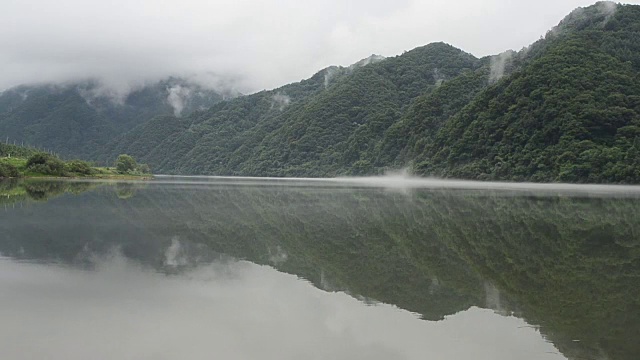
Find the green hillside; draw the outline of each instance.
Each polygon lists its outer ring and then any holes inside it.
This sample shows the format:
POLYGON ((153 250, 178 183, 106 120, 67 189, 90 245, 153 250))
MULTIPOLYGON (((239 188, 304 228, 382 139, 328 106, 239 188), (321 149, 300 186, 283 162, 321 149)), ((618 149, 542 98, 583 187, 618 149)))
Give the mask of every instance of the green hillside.
POLYGON ((119 139, 111 148, 109 155, 124 151, 135 155, 165 173, 272 176, 325 176, 374 174, 407 167, 420 175, 490 180, 632 183, 640 182, 640 33, 640 7, 631 5, 618 6, 611 3, 599 3, 591 7, 574 11, 543 39, 520 51, 479 59, 446 44, 436 43, 363 66, 329 68, 302 82, 230 101, 182 119, 163 118, 144 124, 119 139))
POLYGON ((130 153, 160 173, 228 175, 317 177, 378 174, 406 168, 419 175, 471 179, 552 182, 640 183, 640 6, 601 2, 589 7, 576 9, 538 41, 517 52, 509 51, 480 59, 444 43, 433 43, 390 58, 373 56, 348 67, 329 67, 300 82, 274 89, 215 103, 222 99, 213 95, 206 101, 186 105, 179 117, 167 101, 167 84, 130 94, 121 107, 88 101, 77 88, 38 88, 23 92, 18 88, 0 95, 0 133, 68 155, 109 163, 120 153, 130 153))
POLYGON ((640 6, 622 6, 613 16, 602 13, 597 5, 589 9, 574 12, 556 29, 548 34, 544 51, 519 70, 482 92, 460 111, 443 123, 421 154, 414 159, 418 173, 462 178, 483 179, 582 182, 640 182, 640 6))
POLYGON ((178 113, 185 115, 203 107, 207 107, 222 100, 222 95, 176 78, 170 79, 136 89, 123 97, 105 91, 98 82, 90 81, 69 84, 20 86, 0 93, 0 136, 22 143, 45 148, 69 158, 80 158, 92 160, 105 151, 106 144, 114 138, 157 115, 178 113))
POLYGON ((398 57, 370 62, 364 61, 347 68, 333 67, 321 71, 308 80, 218 104, 205 112, 199 112, 183 119, 154 119, 155 125, 144 124, 119 139, 111 154, 126 151, 153 165, 160 172, 173 173, 289 176, 331 176, 349 172, 365 153, 372 150, 383 137, 384 131, 395 122, 417 96, 434 91, 442 81, 455 78, 464 71, 473 71, 482 63, 473 56, 446 44, 436 43, 412 50, 398 57), (155 134, 158 128, 162 129, 165 139, 158 143, 155 134))

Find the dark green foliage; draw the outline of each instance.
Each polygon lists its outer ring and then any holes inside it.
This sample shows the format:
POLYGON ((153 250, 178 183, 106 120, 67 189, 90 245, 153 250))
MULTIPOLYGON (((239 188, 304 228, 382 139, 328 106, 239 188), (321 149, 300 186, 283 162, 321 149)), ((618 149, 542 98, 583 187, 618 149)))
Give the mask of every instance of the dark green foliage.
POLYGON ((151 174, 151 169, 149 165, 147 164, 138 164, 137 167, 137 169, 140 173, 145 174, 151 174))
MULTIPOLYGON (((639 163, 635 144, 640 123, 640 70, 629 61, 622 48, 611 49, 609 44, 617 42, 633 49, 638 40, 640 32, 602 30, 597 27, 559 35, 544 53, 524 68, 482 93, 459 113, 452 117, 437 134, 417 166, 419 173, 456 177, 484 179, 583 182, 621 182, 632 183, 640 181, 639 163)), ((614 18, 623 14, 633 7, 622 7, 614 18)), ((634 55, 640 59, 640 51, 634 55)))
POLYGON ((137 166, 137 164, 134 158, 130 156, 125 154, 120 154, 122 155, 119 155, 115 163, 116 170, 120 173, 124 174, 129 173, 130 173, 136 170, 137 166))
POLYGON ((0 178, 14 178, 19 177, 19 172, 17 168, 13 164, 0 160, 0 178))
POLYGON ((315 176, 329 176, 352 173, 370 173, 376 170, 368 157, 374 156, 376 144, 382 140, 385 131, 400 118, 412 101, 422 94, 432 93, 443 82, 452 79, 466 71, 473 71, 482 64, 478 59, 449 45, 436 43, 407 52, 400 56, 368 64, 342 68, 334 67, 323 70, 309 79, 271 91, 267 91, 217 104, 207 111, 195 113, 185 118, 158 117, 148 124, 143 124, 117 141, 110 155, 125 151, 150 164, 160 172, 230 175, 315 176))
POLYGON ((40 152, 33 155, 28 159, 26 165, 28 170, 34 173, 46 175, 57 176, 63 176, 65 171, 65 163, 61 160, 51 154, 45 153, 40 152))
POLYGON ((138 125, 158 115, 175 113, 167 101, 169 89, 173 87, 183 87, 191 89, 192 96, 184 100, 182 115, 186 115, 204 106, 208 107, 222 100, 222 96, 216 92, 203 89, 180 79, 171 78, 151 85, 136 89, 123 98, 103 94, 100 83, 90 81, 67 85, 22 86, 0 93, 0 135, 24 143, 43 147, 65 156, 90 160, 96 159, 103 153, 108 142, 138 125))
POLYGON ((29 157, 27 161, 27 167, 30 167, 34 165, 43 165, 49 160, 53 158, 53 156, 47 153, 39 152, 38 152, 29 157))
POLYGON ((488 86, 489 68, 485 66, 475 71, 468 71, 442 85, 431 93, 419 97, 408 109, 400 120, 391 126, 385 133, 383 140, 378 144, 372 160, 380 167, 400 167, 405 166, 416 158, 420 158, 427 147, 446 121, 462 109, 483 90, 488 86))
POLYGON ((148 164, 141 164, 137 163, 135 159, 131 156, 126 154, 120 154, 117 158, 114 165, 118 173, 123 174, 133 174, 138 175, 147 174, 151 174, 151 170, 148 164))
POLYGON ((28 196, 32 199, 38 201, 45 201, 51 198, 61 194, 65 192, 65 184, 61 182, 45 182, 38 181, 34 182, 28 182, 21 184, 24 188, 28 196))
POLYGON ((94 167, 91 163, 81 160, 72 160, 65 162, 54 155, 49 153, 34 151, 30 149, 12 146, 6 157, 0 157, 0 165, 2 165, 2 174, 0 177, 41 177, 45 176, 68 177, 85 177, 89 176, 100 177, 117 177, 123 174, 131 175, 135 176, 151 174, 151 170, 149 166, 145 164, 137 164, 135 160, 129 156, 125 155, 119 159, 119 167, 123 170, 118 173, 112 169, 94 167), (29 158, 14 156, 7 156, 13 154, 29 154, 29 158))
POLYGON ((65 167, 66 171, 72 173, 80 175, 90 175, 95 172, 92 166, 88 162, 80 160, 72 160, 65 163, 65 167))
POLYGON ((477 59, 446 44, 433 44, 372 64, 347 68, 331 67, 302 82, 222 103, 186 118, 161 117, 140 126, 115 142, 107 156, 127 151, 165 173, 276 176, 307 176, 366 175, 408 167, 418 174, 486 180, 640 183, 640 80, 640 6, 600 3, 591 7, 574 11, 543 39, 517 53, 509 52, 497 57, 477 59))
POLYGON ((14 157, 27 158, 35 153, 40 152, 37 149, 26 147, 8 144, 0 143, 0 157, 14 157))

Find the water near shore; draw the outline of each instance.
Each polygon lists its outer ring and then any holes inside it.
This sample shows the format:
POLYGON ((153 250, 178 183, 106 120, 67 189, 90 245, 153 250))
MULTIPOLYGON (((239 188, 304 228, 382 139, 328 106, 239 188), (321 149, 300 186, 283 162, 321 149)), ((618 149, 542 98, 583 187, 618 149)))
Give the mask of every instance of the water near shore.
POLYGON ((158 177, 154 182, 40 181, 0 183, 0 347, 4 359, 176 359, 232 358, 237 359, 427 359, 635 359, 640 350, 635 334, 640 333, 640 187, 626 187, 453 182, 397 177, 377 178, 313 179, 274 179, 198 177, 158 177))

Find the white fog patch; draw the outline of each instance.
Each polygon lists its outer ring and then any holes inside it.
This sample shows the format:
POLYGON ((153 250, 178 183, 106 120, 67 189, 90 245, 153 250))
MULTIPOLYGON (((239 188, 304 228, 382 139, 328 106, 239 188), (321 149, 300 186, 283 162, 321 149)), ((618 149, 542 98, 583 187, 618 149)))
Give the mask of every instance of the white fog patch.
POLYGON ((333 292, 338 290, 338 288, 331 283, 328 279, 324 270, 320 269, 320 282, 319 287, 324 290, 326 291, 333 292))
POLYGON ((605 14, 605 24, 610 20, 612 16, 614 16, 617 10, 617 4, 613 2, 608 1, 605 1, 597 3, 598 9, 604 16, 605 14))
POLYGON ((433 77, 435 82, 435 86, 438 87, 442 84, 445 80, 444 74, 440 73, 440 72, 438 68, 434 68, 433 73, 433 77))
POLYGON ((138 81, 113 78, 110 79, 93 77, 92 78, 78 79, 66 82, 60 85, 53 84, 49 86, 60 87, 76 86, 78 92, 91 107, 96 100, 107 100, 116 105, 124 105, 129 95, 134 92, 152 84, 156 83, 156 81, 138 81))
POLYGON ((112 86, 100 83, 98 85, 80 86, 77 89, 80 96, 85 100, 88 105, 93 106, 95 101, 98 99, 106 99, 117 105, 124 105, 126 98, 135 88, 129 86, 123 87, 112 86))
POLYGON ((274 249, 269 249, 269 262, 275 265, 277 265, 286 262, 288 258, 288 254, 279 246, 275 246, 277 247, 274 249))
POLYGON ((565 196, 591 196, 595 197, 606 196, 640 197, 640 185, 608 185, 557 183, 538 183, 494 182, 448 179, 442 179, 434 177, 421 177, 412 175, 408 170, 404 169, 397 172, 390 172, 383 176, 320 178, 252 177, 195 175, 197 176, 173 175, 157 175, 154 184, 175 184, 207 187, 208 186, 230 185, 239 186, 264 186, 283 187, 287 186, 304 187, 354 187, 352 186, 379 188, 391 191, 405 191, 413 189, 429 189, 433 190, 446 189, 452 189, 467 190, 471 192, 490 190, 519 193, 533 193, 540 196, 563 194, 565 196))
POLYGON ((380 55, 372 54, 372 55, 348 66, 349 67, 336 66, 332 66, 325 69, 324 78, 324 84, 325 90, 329 86, 331 81, 339 74, 351 74, 355 70, 359 68, 364 67, 371 64, 377 63, 386 59, 386 57, 380 55))
MULTIPOLYGON (((563 26, 567 23, 578 22, 586 19, 590 16, 592 17, 595 15, 586 11, 584 7, 579 7, 571 12, 569 15, 564 18, 560 25, 554 27, 547 32, 548 35, 555 36, 562 34, 565 29, 563 26)), ((610 19, 614 16, 618 8, 618 4, 610 1, 602 1, 595 4, 596 14, 594 14, 604 16, 601 26, 606 25, 610 19)))
POLYGON ((193 87, 198 88, 202 97, 206 96, 206 93, 201 90, 211 90, 222 96, 223 100, 233 99, 234 98, 243 95, 243 91, 246 91, 242 83, 246 81, 242 76, 226 75, 220 75, 214 72, 205 72, 207 73, 195 74, 183 74, 178 77, 184 80, 188 83, 194 85, 193 87))
POLYGON ((429 289, 429 294, 434 294, 438 291, 441 286, 439 279, 437 277, 433 276, 431 279, 431 283, 429 289))
POLYGON ((22 101, 25 101, 29 96, 29 91, 27 90, 20 92, 19 95, 20 96, 22 101))
POLYGON ((372 64, 377 63, 386 59, 386 57, 380 55, 374 54, 372 54, 372 55, 357 62, 349 66, 348 69, 351 70, 361 67, 363 67, 372 64))
POLYGON ((485 304, 486 308, 494 310, 500 314, 508 315, 505 309, 502 304, 501 299, 501 295, 500 291, 496 286, 489 282, 484 282, 485 298, 485 304))
POLYGON ((131 94, 148 87, 152 88, 159 85, 166 86, 166 103, 172 107, 175 116, 180 117, 187 106, 192 104, 192 100, 195 96, 204 99, 208 96, 208 92, 214 92, 226 100, 243 95, 236 87, 236 78, 219 76, 213 73, 197 76, 191 74, 171 76, 157 80, 148 80, 138 79, 127 82, 121 82, 99 78, 81 79, 74 82, 68 82, 61 84, 43 84, 47 86, 62 89, 74 86, 88 105, 92 106, 98 101, 108 100, 115 105, 124 105, 131 94))
POLYGON ((193 91, 190 88, 179 85, 176 85, 171 87, 167 88, 168 95, 167 97, 167 101, 174 111, 174 115, 177 117, 180 117, 193 91))
POLYGON ((330 67, 325 70, 324 79, 324 85, 325 89, 327 89, 329 85, 331 80, 337 75, 341 72, 340 71, 338 67, 332 66, 334 67, 330 67))
POLYGON ((280 112, 281 111, 287 106, 291 103, 291 99, 288 95, 278 92, 272 96, 272 100, 271 109, 278 108, 280 112))
POLYGON ((504 75, 507 63, 511 60, 514 54, 513 50, 509 50, 498 55, 491 57, 491 66, 489 78, 489 83, 494 83, 501 79, 504 75))
POLYGON ((177 236, 173 236, 171 244, 166 250, 165 252, 165 256, 164 265, 172 267, 184 266, 188 264, 188 260, 184 253, 182 246, 177 236))

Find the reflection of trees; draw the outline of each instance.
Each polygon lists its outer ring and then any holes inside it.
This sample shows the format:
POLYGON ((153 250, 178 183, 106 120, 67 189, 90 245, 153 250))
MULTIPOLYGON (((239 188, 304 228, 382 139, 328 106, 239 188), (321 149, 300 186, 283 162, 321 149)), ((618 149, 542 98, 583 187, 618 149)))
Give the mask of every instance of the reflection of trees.
POLYGON ((128 199, 134 196, 135 194, 135 189, 134 184, 128 183, 117 183, 116 186, 116 193, 118 198, 121 199, 128 199))
POLYGON ((22 201, 29 199, 39 201, 45 201, 65 193, 79 194, 89 190, 97 185, 97 183, 60 181, 42 180, 33 179, 29 180, 11 179, 0 181, 0 199, 4 197, 6 202, 12 202, 17 200, 22 201))
POLYGON ((386 302, 423 315, 425 319, 437 320, 473 305, 493 308, 503 313, 514 311, 536 325, 569 357, 595 359, 601 352, 613 359, 633 359, 640 350, 633 336, 640 332, 640 222, 640 203, 635 199, 613 198, 579 198, 563 196, 507 196, 503 193, 460 191, 428 191, 407 195, 376 190, 263 187, 182 187, 151 185, 124 202, 94 191, 81 198, 67 197, 56 202, 66 210, 52 214, 44 203, 32 209, 34 216, 47 216, 61 225, 32 236, 39 228, 9 228, 8 234, 0 244, 0 252, 11 255, 21 246, 27 254, 73 260, 85 249, 103 251, 118 246, 125 255, 156 266, 162 266, 166 250, 177 238, 188 249, 193 249, 190 260, 207 252, 220 253, 274 267, 305 278, 322 288, 347 291, 355 296, 386 302), (64 226, 67 217, 75 219, 72 226, 64 226))

